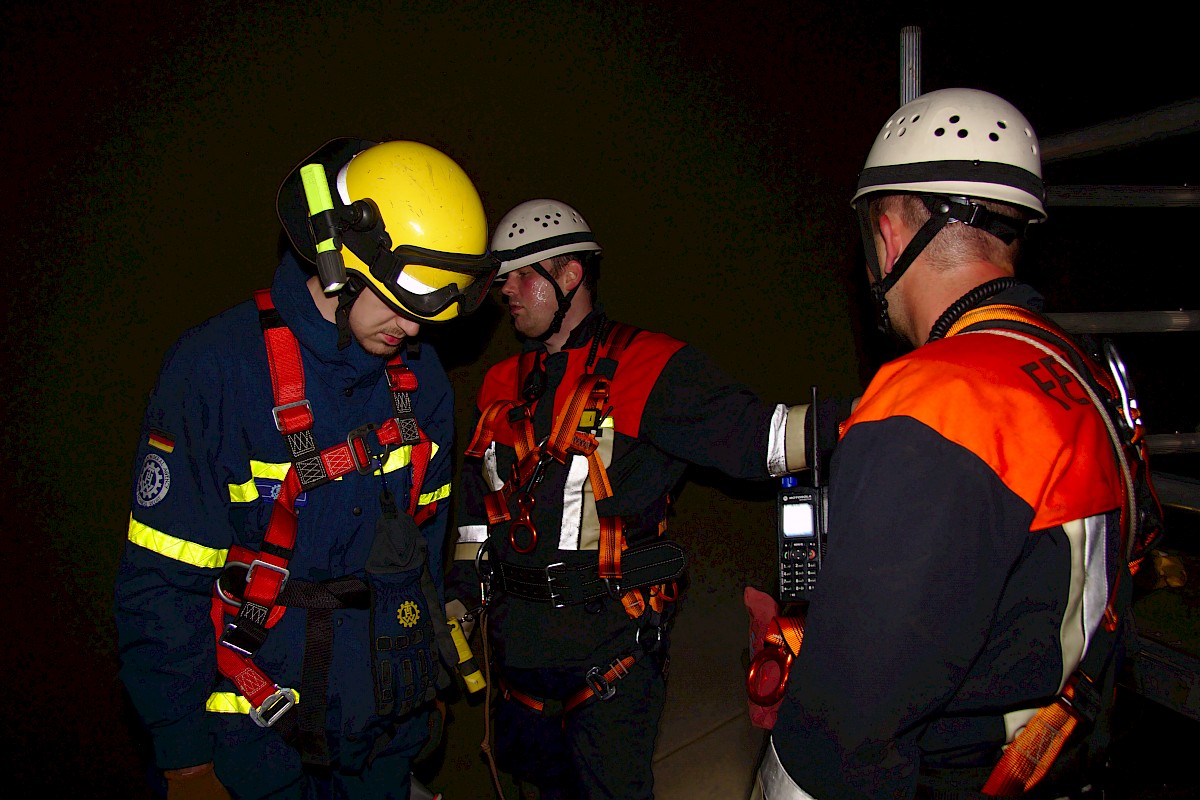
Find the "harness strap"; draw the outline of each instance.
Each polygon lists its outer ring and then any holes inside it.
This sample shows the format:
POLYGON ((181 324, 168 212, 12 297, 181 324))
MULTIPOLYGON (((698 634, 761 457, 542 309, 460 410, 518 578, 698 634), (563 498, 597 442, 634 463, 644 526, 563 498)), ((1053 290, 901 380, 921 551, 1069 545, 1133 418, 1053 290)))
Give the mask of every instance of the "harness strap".
POLYGON ((631 654, 615 660, 610 663, 607 671, 601 674, 599 667, 594 667, 586 674, 586 686, 564 700, 542 699, 522 692, 514 688, 501 678, 498 683, 505 699, 513 700, 546 717, 562 716, 564 727, 566 715, 592 699, 608 700, 616 693, 616 688, 613 684, 629 675, 629 670, 639 658, 631 654))

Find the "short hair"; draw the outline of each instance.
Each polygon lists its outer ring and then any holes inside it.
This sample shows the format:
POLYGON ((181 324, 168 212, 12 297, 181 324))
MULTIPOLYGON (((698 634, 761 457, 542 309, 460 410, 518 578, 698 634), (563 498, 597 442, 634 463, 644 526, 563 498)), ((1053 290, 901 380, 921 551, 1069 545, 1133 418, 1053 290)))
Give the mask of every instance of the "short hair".
POLYGON ((571 253, 563 254, 550 257, 551 267, 550 273, 557 277, 570 261, 578 261, 583 269, 582 284, 594 301, 597 297, 601 255, 595 251, 582 251, 571 253))
MULTIPOLYGON (((952 223, 945 226, 923 251, 923 256, 938 270, 948 270, 968 260, 981 259, 1002 266, 1014 267, 1019 253, 1019 238, 1007 245, 997 237, 981 229, 960 223, 952 223)), ((880 216, 885 213, 899 217, 905 225, 915 231, 920 229, 932 214, 918 194, 905 193, 876 196, 870 200, 869 209, 872 230, 877 230, 880 216)), ((971 202, 982 206, 992 212, 1014 219, 1023 221, 1028 219, 1028 213, 1015 206, 994 201, 971 198, 971 202)))

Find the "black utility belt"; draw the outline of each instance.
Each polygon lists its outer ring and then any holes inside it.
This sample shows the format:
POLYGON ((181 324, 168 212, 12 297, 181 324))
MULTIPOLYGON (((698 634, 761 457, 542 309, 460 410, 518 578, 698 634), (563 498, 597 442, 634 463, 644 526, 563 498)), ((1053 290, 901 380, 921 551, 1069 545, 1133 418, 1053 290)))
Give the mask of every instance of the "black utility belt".
POLYGON ((576 566, 558 563, 539 568, 498 561, 492 578, 494 589, 524 600, 549 603, 556 607, 581 604, 606 596, 618 599, 625 591, 674 581, 682 575, 686 567, 685 552, 679 544, 665 539, 621 552, 621 580, 600 578, 598 560, 589 564, 576 566))

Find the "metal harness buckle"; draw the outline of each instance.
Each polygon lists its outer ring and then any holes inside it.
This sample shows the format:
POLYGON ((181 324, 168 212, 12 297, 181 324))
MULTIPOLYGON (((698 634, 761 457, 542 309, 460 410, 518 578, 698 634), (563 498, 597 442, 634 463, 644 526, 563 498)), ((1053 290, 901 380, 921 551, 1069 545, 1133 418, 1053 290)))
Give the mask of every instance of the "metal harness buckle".
POLYGON ((311 409, 311 405, 307 399, 303 399, 298 401, 277 406, 272 408, 272 414, 276 428, 282 433, 285 433, 282 420, 280 414, 284 411, 300 407, 307 407, 310 419, 312 415, 311 409))
POLYGON ((565 562, 557 562, 546 566, 544 569, 549 597, 552 607, 557 608, 563 608, 568 604, 562 601, 562 594, 556 590, 554 584, 555 576, 550 572, 556 568, 566 568, 565 562))
POLYGON ((600 700, 607 700, 614 696, 616 692, 616 688, 607 679, 601 671, 600 666, 593 666, 586 674, 585 679, 597 698, 600 700))
POLYGON ((382 457, 373 453, 366 440, 366 435, 378 429, 379 426, 373 423, 367 423, 352 430, 348 433, 346 441, 350 452, 350 456, 358 473, 364 475, 368 475, 382 468, 382 457), (366 456, 366 460, 360 460, 359 453, 356 447, 356 442, 361 445, 362 449, 366 456))
POLYGON ((276 692, 267 698, 259 708, 251 708, 248 713, 251 719, 260 727, 266 728, 270 727, 276 722, 291 708, 297 703, 298 697, 294 689, 276 686, 276 692))

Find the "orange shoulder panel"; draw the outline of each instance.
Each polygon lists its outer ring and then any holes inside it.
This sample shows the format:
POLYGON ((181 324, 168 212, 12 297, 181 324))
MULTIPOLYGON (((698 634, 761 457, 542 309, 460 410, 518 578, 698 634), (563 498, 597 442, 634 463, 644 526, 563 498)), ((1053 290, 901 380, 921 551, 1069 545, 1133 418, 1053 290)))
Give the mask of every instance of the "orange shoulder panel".
POLYGON ((618 359, 618 366, 610 393, 615 430, 633 438, 639 437, 640 425, 648 397, 669 359, 677 352, 684 347, 685 343, 666 334, 642 330, 638 333, 618 359))
POLYGON ((1084 390, 1055 360, 1027 343, 983 332, 958 335, 922 346, 910 354, 881 367, 846 426, 846 432, 855 425, 900 416, 912 417, 975 454, 993 469, 1000 479, 1035 510, 1034 531, 1043 529, 1121 507, 1122 487, 1107 427, 1084 390))

